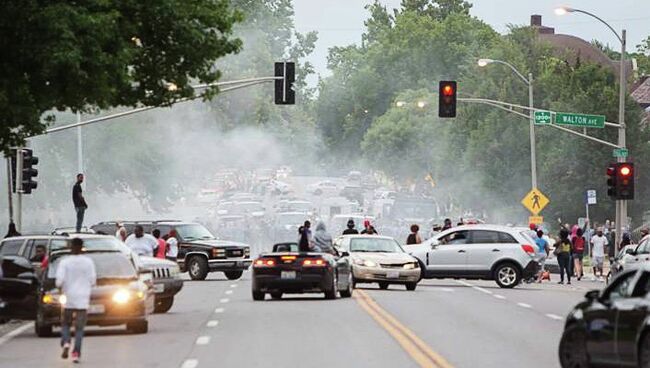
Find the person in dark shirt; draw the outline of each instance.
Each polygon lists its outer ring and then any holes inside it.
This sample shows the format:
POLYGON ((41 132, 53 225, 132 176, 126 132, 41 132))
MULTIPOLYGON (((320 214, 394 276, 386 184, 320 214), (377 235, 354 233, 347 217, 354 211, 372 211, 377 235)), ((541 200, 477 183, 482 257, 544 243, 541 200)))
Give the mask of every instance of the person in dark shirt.
POLYGON ((83 196, 82 191, 81 185, 84 179, 84 175, 80 173, 77 176, 77 180, 75 185, 73 187, 72 194, 72 198, 76 213, 76 219, 77 217, 76 226, 76 232, 79 233, 82 227, 85 211, 88 207, 86 202, 83 196))
POLYGON ((345 235, 354 235, 359 234, 358 230, 356 230, 355 225, 355 223, 353 219, 349 219, 347 223, 347 229, 344 230, 342 234, 345 235))

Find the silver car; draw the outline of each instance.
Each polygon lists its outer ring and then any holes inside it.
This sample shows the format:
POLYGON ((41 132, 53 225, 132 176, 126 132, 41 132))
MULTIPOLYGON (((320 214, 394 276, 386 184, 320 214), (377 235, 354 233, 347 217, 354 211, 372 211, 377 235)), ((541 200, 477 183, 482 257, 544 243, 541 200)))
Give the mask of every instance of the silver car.
POLYGON ((424 278, 458 278, 495 280, 498 285, 503 288, 511 288, 519 284, 522 279, 527 279, 536 275, 539 270, 535 241, 527 234, 528 229, 491 225, 478 224, 454 227, 438 234, 421 244, 404 246, 405 250, 417 258, 424 270, 424 278))

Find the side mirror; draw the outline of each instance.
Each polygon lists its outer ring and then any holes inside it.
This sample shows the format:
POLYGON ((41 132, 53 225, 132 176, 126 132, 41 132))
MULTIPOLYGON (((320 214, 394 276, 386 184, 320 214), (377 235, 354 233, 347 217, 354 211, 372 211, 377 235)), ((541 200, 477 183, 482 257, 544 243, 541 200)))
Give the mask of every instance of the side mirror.
POLYGON ((342 257, 346 257, 350 256, 350 253, 347 251, 342 250, 340 251, 339 252, 340 256, 342 257))
POLYGON ((585 298, 590 302, 595 300, 599 298, 600 292, 599 290, 590 290, 585 294, 585 298))

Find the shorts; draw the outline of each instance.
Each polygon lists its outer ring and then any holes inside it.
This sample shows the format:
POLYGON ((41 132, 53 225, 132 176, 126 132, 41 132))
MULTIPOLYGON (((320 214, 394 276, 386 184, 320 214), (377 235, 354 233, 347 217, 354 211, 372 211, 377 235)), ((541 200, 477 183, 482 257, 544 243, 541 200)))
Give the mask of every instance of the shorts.
POLYGON ((573 259, 577 259, 581 261, 583 260, 583 258, 584 254, 582 253, 573 253, 573 259))
POLYGON ((594 256, 593 259, 593 267, 595 267, 601 269, 602 269, 604 261, 604 256, 594 256))

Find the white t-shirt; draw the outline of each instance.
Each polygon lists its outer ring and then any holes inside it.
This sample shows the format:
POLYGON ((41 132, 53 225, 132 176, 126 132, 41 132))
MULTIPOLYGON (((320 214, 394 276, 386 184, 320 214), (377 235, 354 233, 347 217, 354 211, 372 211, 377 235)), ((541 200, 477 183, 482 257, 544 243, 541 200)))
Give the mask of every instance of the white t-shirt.
POLYGON ((133 251, 137 254, 145 256, 153 257, 154 251, 158 244, 156 238, 149 234, 143 234, 143 236, 139 238, 136 237, 135 234, 131 234, 126 238, 125 244, 133 251))
POLYGON ((176 258, 178 255, 178 242, 176 238, 172 237, 170 237, 166 242, 168 246, 167 254, 165 254, 169 257, 173 257, 176 258))
POLYGON ((608 243, 607 237, 603 235, 603 236, 594 235, 591 239, 591 242, 593 246, 592 249, 592 253, 594 257, 604 257, 604 250, 608 243))
POLYGON ((123 240, 122 235, 126 236, 127 232, 126 228, 122 227, 121 227, 116 231, 115 236, 115 237, 121 241, 123 240))
POLYGON ((67 298, 65 308, 70 309, 88 309, 92 288, 96 283, 96 272, 94 263, 89 257, 82 255, 70 255, 62 258, 56 271, 56 286, 60 288, 62 292, 67 298))

